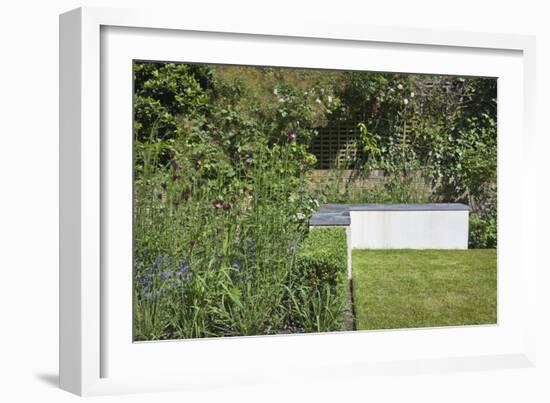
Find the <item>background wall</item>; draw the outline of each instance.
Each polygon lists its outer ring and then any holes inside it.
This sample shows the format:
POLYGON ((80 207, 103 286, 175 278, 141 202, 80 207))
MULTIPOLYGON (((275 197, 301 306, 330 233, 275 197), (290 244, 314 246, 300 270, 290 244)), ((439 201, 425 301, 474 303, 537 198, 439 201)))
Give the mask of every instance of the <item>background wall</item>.
MULTIPOLYGON (((550 104, 548 100, 550 61, 550 32, 547 27, 549 14, 543 1, 527 0, 510 2, 469 0, 455 1, 354 1, 350 0, 305 2, 281 0, 268 2, 214 1, 122 0, 118 1, 22 0, 6 0, 0 4, 0 39, 1 43, 0 80, 0 237, 0 400, 7 402, 32 401, 63 402, 76 401, 75 397, 57 389, 58 281, 58 14, 81 5, 95 5, 117 7, 165 7, 178 5, 184 13, 205 13, 226 18, 270 18, 290 27, 305 18, 352 21, 356 23, 481 31, 532 34, 537 35, 539 87, 537 96, 539 147, 538 166, 529 167, 532 172, 548 172, 547 151, 550 147, 545 119, 550 104)), ((356 399, 363 401, 518 401, 548 401, 550 395, 546 383, 550 377, 549 314, 541 308, 550 306, 548 292, 540 292, 539 366, 534 369, 401 377, 393 378, 381 377, 341 384, 311 384, 299 388, 263 387, 202 392, 97 398, 93 401, 139 402, 176 401, 342 401, 356 399)), ((549 214, 542 208, 549 203, 549 190, 540 186, 539 193, 539 266, 545 267, 547 237, 542 234, 543 223, 549 224, 549 214)), ((539 283, 542 291, 550 284, 548 270, 541 271, 539 283)))

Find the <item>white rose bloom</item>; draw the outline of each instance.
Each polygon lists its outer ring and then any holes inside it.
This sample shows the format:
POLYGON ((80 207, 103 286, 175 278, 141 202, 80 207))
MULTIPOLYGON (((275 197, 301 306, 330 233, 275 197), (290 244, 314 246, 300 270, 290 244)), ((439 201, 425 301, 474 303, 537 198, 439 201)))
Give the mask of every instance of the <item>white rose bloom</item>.
POLYGON ((278 91, 277 88, 274 88, 273 93, 274 95, 278 95, 278 91))
POLYGON ((333 97, 332 96, 328 96, 328 102, 331 103, 332 103, 333 99, 333 97))
POLYGON ((319 104, 323 103, 322 102, 319 98, 316 98, 315 102, 319 104))
POLYGON ((415 94, 414 92, 411 92, 410 97, 413 98, 414 98, 415 94))
POLYGON ((403 88, 403 85, 402 84, 398 84, 397 88, 400 90, 404 89, 403 88))
POLYGON ((282 103, 286 102, 285 101, 283 98, 279 98, 279 102, 282 103))
POLYGON ((407 98, 406 97, 403 101, 406 106, 409 102, 407 98))

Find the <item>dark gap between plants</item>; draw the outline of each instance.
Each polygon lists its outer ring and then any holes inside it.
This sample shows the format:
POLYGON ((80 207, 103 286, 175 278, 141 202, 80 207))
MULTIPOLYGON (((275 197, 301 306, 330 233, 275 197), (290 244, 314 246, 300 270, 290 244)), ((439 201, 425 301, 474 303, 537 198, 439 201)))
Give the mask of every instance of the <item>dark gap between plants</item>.
POLYGON ((348 308, 345 313, 345 330, 350 331, 348 330, 353 330, 353 331, 357 330, 356 321, 356 313, 355 309, 354 296, 353 281, 351 278, 348 282, 348 308))

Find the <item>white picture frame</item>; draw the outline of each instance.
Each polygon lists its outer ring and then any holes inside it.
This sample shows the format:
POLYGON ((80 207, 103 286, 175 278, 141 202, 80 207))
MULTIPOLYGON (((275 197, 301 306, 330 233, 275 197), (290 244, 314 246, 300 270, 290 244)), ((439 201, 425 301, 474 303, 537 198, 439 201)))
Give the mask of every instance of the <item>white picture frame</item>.
POLYGON ((536 270, 534 258, 536 216, 534 176, 517 174, 511 165, 503 164, 504 156, 514 156, 528 165, 536 150, 533 124, 535 81, 535 41, 529 36, 390 28, 310 21, 289 30, 265 21, 212 21, 205 17, 146 10, 126 10, 95 8, 82 8, 60 15, 60 386, 79 395, 126 393, 264 383, 289 383, 332 378, 342 379, 384 373, 389 375, 468 370, 529 367, 535 363, 535 292, 536 270), (108 239, 129 240, 128 216, 132 216, 127 203, 113 204, 115 199, 128 201, 127 194, 132 165, 123 163, 131 154, 131 130, 128 137, 114 135, 115 129, 125 132, 131 124, 131 85, 131 69, 124 73, 131 59, 179 60, 183 57, 171 53, 176 43, 188 44, 184 61, 245 64, 364 69, 391 71, 393 62, 397 71, 428 73, 499 76, 499 323, 495 326, 232 338, 223 340, 191 340, 151 343, 134 343, 128 337, 129 299, 109 298, 114 289, 126 294, 128 274, 108 269, 115 262, 124 262, 125 256, 113 256, 108 239), (316 56, 316 48, 342 53, 343 65, 326 63, 316 56), (122 152, 120 165, 112 159, 113 149, 122 152), (377 62, 364 62, 362 56, 370 52, 377 62), (400 64, 406 56, 410 64, 400 64), (139 49, 134 45, 139 35, 139 49))

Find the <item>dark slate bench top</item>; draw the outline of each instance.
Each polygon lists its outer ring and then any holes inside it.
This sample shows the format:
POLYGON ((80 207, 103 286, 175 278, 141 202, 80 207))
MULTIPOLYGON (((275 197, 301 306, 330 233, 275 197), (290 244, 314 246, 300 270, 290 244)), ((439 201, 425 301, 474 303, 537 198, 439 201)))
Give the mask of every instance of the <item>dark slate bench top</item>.
POLYGON ((311 226, 327 226, 350 225, 350 211, 470 211, 469 206, 459 203, 429 203, 427 204, 330 204, 322 205, 317 212, 311 218, 309 222, 311 226))
POLYGON ((350 226, 350 217, 349 212, 338 212, 334 213, 326 212, 323 213, 319 212, 310 217, 309 224, 312 226, 350 226))

